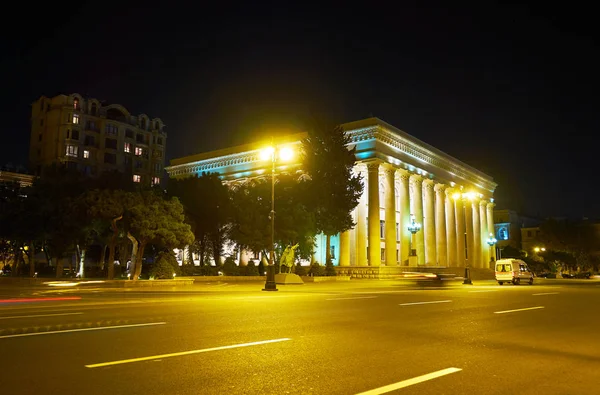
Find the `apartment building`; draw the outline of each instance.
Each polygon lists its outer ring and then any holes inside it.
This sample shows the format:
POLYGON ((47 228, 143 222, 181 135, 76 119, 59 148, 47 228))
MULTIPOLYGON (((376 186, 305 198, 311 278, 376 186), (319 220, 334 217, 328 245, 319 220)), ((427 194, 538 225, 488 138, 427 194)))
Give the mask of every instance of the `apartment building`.
POLYGON ((32 104, 31 127, 29 159, 31 171, 38 176, 42 174, 45 167, 54 164, 62 164, 90 176, 96 176, 104 172, 117 170, 131 175, 133 182, 148 185, 160 184, 163 175, 167 135, 164 130, 164 123, 158 118, 151 119, 145 114, 133 115, 120 104, 105 104, 96 99, 83 97, 76 93, 68 95, 58 95, 51 98, 43 96, 32 104))

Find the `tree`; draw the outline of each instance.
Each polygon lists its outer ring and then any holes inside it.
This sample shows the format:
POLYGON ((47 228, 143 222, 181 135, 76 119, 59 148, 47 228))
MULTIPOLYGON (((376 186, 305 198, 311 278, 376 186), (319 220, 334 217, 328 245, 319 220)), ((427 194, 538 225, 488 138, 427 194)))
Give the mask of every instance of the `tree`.
MULTIPOLYGON (((310 257, 312 252, 316 227, 313 211, 308 208, 308 186, 306 182, 294 175, 284 173, 276 176, 275 236, 276 252, 283 250, 286 246, 298 244, 300 245, 297 255, 304 258, 310 257)), ((236 185, 232 188, 231 197, 233 208, 233 217, 229 234, 230 240, 234 241, 240 247, 265 253, 271 249, 271 222, 269 216, 271 208, 271 179, 260 178, 236 185)))
POLYGON ((50 166, 44 171, 43 176, 35 180, 32 187, 28 190, 24 211, 29 218, 25 222, 29 228, 27 237, 40 243, 50 258, 49 263, 54 259, 56 263, 56 278, 62 277, 63 267, 61 259, 74 251, 77 238, 86 224, 80 217, 78 210, 77 199, 87 188, 86 180, 78 172, 59 166, 50 166))
POLYGON ((168 195, 177 197, 184 207, 186 220, 190 225, 198 246, 199 257, 202 264, 210 251, 214 260, 218 265, 223 246, 223 241, 227 236, 228 225, 230 221, 231 210, 228 186, 223 184, 217 173, 204 173, 199 177, 190 177, 182 179, 175 179, 169 180, 168 195))
POLYGON ((104 190, 97 189, 86 192, 82 198, 85 202, 92 220, 100 223, 93 229, 98 229, 97 236, 103 247, 108 232, 110 235, 108 241, 109 252, 107 276, 109 280, 114 279, 114 268, 115 252, 119 231, 117 223, 122 220, 126 207, 133 205, 133 199, 135 195, 118 189, 106 189, 104 190))
POLYGON ((340 125, 331 130, 318 128, 308 133, 308 137, 303 140, 303 168, 310 180, 309 188, 316 219, 317 230, 326 235, 326 261, 331 262, 330 247, 330 237, 354 227, 351 214, 358 203, 363 190, 362 176, 353 174, 353 168, 356 162, 355 147, 348 148, 351 140, 340 125))
POLYGON ((136 281, 141 273, 144 251, 149 242, 169 249, 181 248, 194 242, 194 236, 189 225, 184 222, 184 208, 176 197, 167 198, 159 191, 140 191, 130 194, 129 206, 126 210, 125 219, 127 227, 127 236, 133 243, 132 264, 134 268, 132 278, 136 281))

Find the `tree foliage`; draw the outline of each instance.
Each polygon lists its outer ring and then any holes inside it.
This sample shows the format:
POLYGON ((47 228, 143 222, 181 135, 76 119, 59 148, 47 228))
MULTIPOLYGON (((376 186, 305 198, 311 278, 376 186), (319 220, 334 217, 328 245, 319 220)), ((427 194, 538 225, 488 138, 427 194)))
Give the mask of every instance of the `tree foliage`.
POLYGON ((361 195, 363 191, 363 185, 361 176, 353 173, 353 168, 356 162, 355 147, 348 148, 352 140, 346 135, 342 127, 338 126, 331 130, 317 128, 309 133, 307 138, 303 142, 303 168, 309 178, 309 196, 311 196, 311 205, 315 213, 317 230, 327 236, 327 260, 330 261, 330 237, 350 229, 354 226, 351 213, 358 204, 361 195))

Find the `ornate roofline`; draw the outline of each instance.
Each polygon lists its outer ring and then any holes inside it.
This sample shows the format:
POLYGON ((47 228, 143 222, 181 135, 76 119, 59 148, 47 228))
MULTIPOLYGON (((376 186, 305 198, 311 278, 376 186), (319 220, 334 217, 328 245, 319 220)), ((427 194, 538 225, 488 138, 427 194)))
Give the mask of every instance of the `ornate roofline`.
MULTIPOLYGON (((372 141, 381 143, 400 153, 405 154, 473 184, 482 189, 493 192, 497 186, 491 177, 451 156, 416 138, 376 118, 371 118, 359 121, 341 125, 352 140, 349 145, 358 145, 363 142, 372 141)), ((233 147, 171 160, 172 165, 165 167, 170 177, 174 177, 218 171, 222 177, 230 178, 237 175, 245 177, 261 173, 268 165, 253 167, 249 165, 260 161, 260 144, 248 144, 240 146, 233 147)), ((299 145, 307 133, 298 133, 285 139, 287 144, 299 145)), ((371 147, 365 150, 376 152, 376 147, 371 147)), ((300 165, 296 163, 291 166, 300 165)))
POLYGON ((445 170, 452 174, 469 181, 478 186, 486 190, 493 192, 497 186, 493 179, 482 172, 439 150, 376 118, 372 118, 376 124, 356 129, 347 130, 353 144, 357 144, 364 141, 375 140, 385 144, 399 151, 431 165, 437 168, 445 170))

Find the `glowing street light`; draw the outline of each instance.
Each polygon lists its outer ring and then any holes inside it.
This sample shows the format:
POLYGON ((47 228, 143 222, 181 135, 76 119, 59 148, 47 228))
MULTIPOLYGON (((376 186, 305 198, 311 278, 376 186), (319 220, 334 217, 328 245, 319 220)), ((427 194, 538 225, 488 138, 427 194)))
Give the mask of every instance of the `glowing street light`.
POLYGON ((422 225, 419 223, 415 221, 415 217, 414 214, 410 214, 410 222, 407 228, 411 233, 410 246, 409 248, 410 252, 409 256, 412 257, 416 257, 414 258, 415 261, 417 256, 416 252, 416 249, 413 249, 415 235, 421 230, 422 225))
POLYGON ((269 217, 271 221, 271 245, 269 261, 267 268, 265 288, 262 291, 278 291, 275 280, 274 250, 275 246, 274 238, 275 228, 275 176, 276 164, 278 160, 285 161, 290 161, 294 155, 294 151, 289 147, 277 147, 272 145, 261 151, 260 156, 262 160, 271 160, 271 178, 272 182, 271 189, 271 209, 269 217))
POLYGON ((487 240, 487 243, 490 247, 490 263, 494 262, 493 261, 493 257, 492 250, 497 242, 497 240, 493 235, 492 233, 489 233, 489 236, 487 240))

